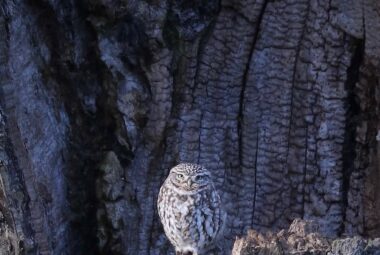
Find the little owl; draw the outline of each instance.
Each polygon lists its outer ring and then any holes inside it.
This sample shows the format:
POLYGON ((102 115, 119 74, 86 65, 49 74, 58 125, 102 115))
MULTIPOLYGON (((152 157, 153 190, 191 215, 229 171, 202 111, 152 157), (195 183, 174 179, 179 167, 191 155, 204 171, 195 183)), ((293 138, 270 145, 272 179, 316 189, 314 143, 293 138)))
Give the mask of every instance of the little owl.
POLYGON ((158 212, 166 235, 175 248, 176 254, 189 254, 198 255, 204 253, 215 245, 215 243, 222 233, 226 217, 226 213, 222 208, 220 198, 214 186, 210 172, 202 166, 188 163, 182 163, 171 169, 169 175, 162 186, 158 196, 158 212))

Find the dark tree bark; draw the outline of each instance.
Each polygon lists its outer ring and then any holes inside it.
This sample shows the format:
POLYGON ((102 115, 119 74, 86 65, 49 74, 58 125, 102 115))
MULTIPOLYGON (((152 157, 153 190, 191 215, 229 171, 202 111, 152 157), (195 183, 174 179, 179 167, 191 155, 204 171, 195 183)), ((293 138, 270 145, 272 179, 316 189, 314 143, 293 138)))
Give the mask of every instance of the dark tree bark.
POLYGON ((160 185, 173 165, 185 161, 203 164, 212 171, 229 215, 222 250, 229 254, 236 236, 251 228, 258 230, 287 228, 294 218, 312 219, 318 223, 323 234, 333 237, 357 234, 372 237, 380 236, 380 186, 376 184, 380 178, 380 92, 379 88, 380 54, 380 3, 375 0, 270 1, 266 0, 197 0, 193 1, 155 0, 1 0, 0 5, 0 84, 1 88, 0 155, 0 242, 5 254, 171 254, 173 250, 165 237, 156 212, 156 199, 160 185))

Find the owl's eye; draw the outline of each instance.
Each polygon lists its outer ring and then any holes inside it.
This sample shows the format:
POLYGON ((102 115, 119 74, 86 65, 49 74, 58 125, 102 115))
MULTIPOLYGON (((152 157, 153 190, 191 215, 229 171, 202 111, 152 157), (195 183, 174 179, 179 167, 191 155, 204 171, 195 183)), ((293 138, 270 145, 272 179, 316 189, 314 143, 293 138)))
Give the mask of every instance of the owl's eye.
POLYGON ((177 179, 182 180, 184 177, 184 175, 182 174, 177 174, 176 177, 177 179))
POLYGON ((196 176, 195 179, 197 181, 203 180, 204 178, 204 176, 196 176))

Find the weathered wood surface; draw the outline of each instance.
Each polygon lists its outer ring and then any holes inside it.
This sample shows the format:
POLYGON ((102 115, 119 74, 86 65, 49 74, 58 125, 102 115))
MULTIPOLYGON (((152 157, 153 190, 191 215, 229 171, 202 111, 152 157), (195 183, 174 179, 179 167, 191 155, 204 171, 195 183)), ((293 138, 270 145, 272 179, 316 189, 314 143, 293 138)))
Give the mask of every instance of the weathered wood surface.
POLYGON ((372 239, 366 239, 358 236, 342 238, 338 238, 334 240, 325 237, 319 233, 318 224, 316 224, 312 221, 307 221, 295 219, 288 229, 280 231, 276 233, 271 232, 265 233, 259 233, 253 230, 248 232, 248 235, 236 241, 233 248, 232 255, 276 255, 299 254, 328 255, 377 255, 380 251, 380 238, 372 239))
POLYGON ((0 240, 7 243, 5 253, 45 254, 168 254, 172 252, 159 223, 155 203, 158 190, 170 167, 181 161, 201 163, 212 171, 229 214, 227 230, 222 247, 228 254, 236 237, 251 228, 262 230, 286 228, 294 218, 314 219, 321 227, 321 232, 329 236, 361 234, 374 237, 380 235, 379 141, 380 5, 377 0, 279 0, 197 0, 193 1, 153 0, 130 1, 116 0, 1 0, 0 5, 0 83, 1 89, 0 158, 1 162, 0 223, 0 240))

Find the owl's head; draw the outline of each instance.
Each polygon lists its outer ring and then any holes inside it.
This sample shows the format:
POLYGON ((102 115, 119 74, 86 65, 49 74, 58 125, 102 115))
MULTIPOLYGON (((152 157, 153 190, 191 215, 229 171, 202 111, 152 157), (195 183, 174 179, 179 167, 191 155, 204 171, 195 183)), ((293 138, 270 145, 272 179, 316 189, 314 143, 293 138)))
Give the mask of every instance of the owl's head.
POLYGON ((189 163, 181 163, 170 170, 169 178, 172 184, 176 187, 187 191, 191 191, 199 189, 205 187, 210 184, 211 178, 211 174, 207 169, 200 165, 189 163))

